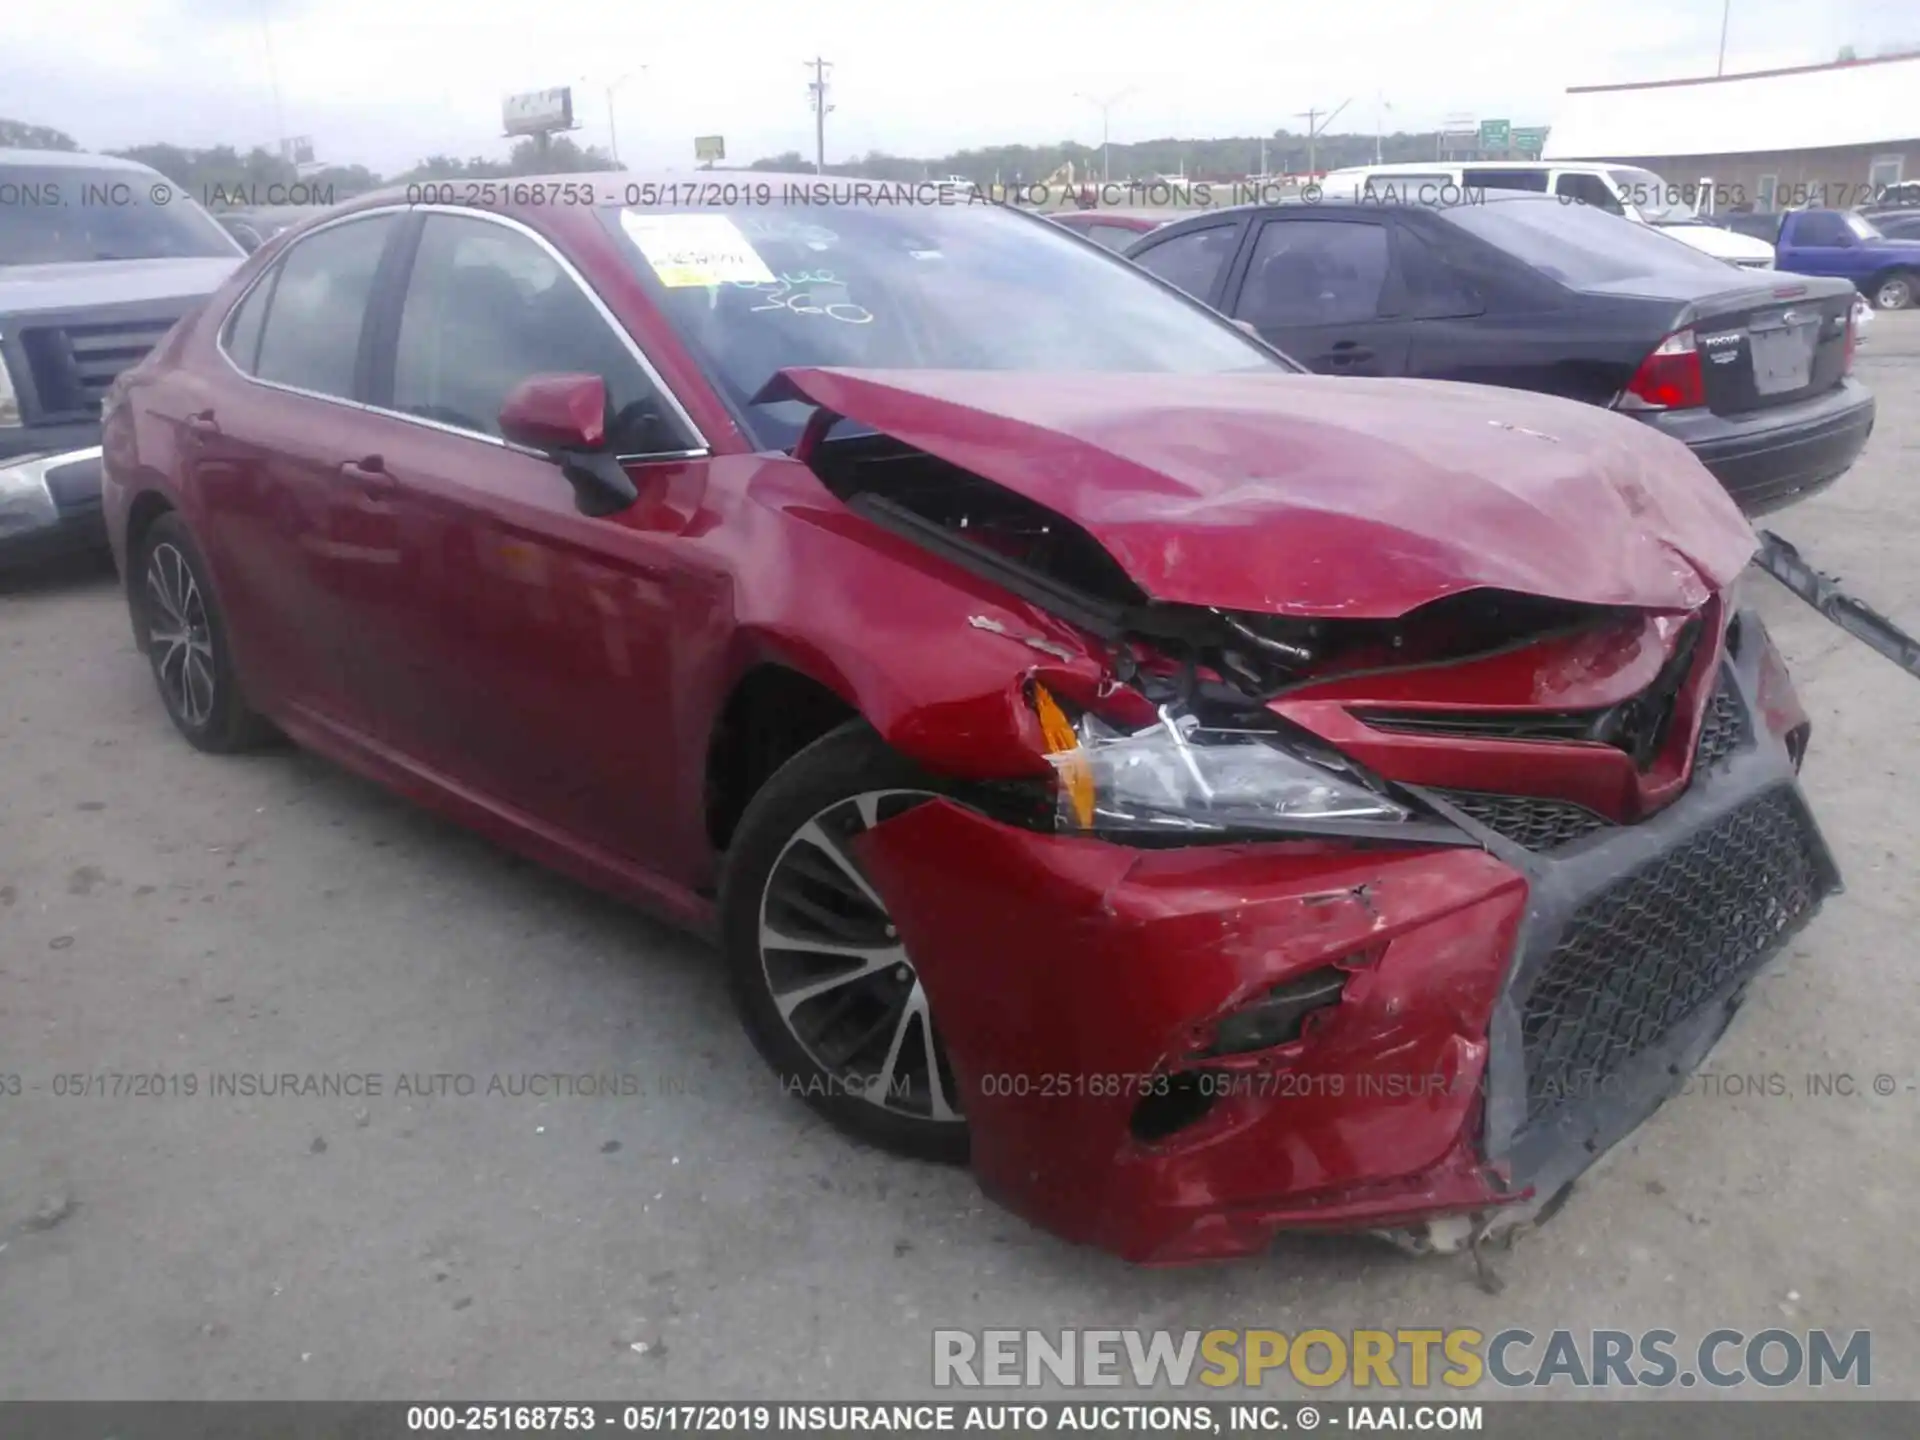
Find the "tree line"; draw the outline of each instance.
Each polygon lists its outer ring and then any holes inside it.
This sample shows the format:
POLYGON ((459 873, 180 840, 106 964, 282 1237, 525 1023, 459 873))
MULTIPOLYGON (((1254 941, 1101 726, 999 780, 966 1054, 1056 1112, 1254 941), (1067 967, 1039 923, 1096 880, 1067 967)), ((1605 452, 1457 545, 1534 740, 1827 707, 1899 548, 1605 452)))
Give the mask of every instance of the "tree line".
MULTIPOLYGON (((342 200, 389 183, 617 170, 607 151, 557 134, 543 150, 532 138, 516 141, 507 157, 430 155, 408 170, 383 177, 361 165, 329 166, 301 175, 292 163, 261 146, 244 152, 232 146, 193 149, 160 142, 106 153, 150 166, 189 194, 234 193, 302 182, 342 200)), ((1039 182, 1071 162, 1076 176, 1102 175, 1102 148, 1063 141, 1049 145, 1012 145, 965 149, 935 158, 896 156, 875 150, 857 158, 827 164, 829 175, 910 182, 956 174, 983 185, 1039 182)), ((1260 172, 1262 141, 1257 136, 1207 139, 1164 139, 1112 145, 1104 161, 1115 181, 1178 174, 1201 180, 1225 181, 1260 172)), ((1265 139, 1267 173, 1295 172, 1369 163, 1376 158, 1376 136, 1355 134, 1308 136, 1282 128, 1265 139)), ((77 141, 60 130, 0 118, 0 146, 80 151, 77 141)), ((1387 162, 1432 160, 1440 153, 1441 135, 1430 131, 1387 134, 1377 141, 1380 157, 1387 162)), ((812 172, 813 162, 796 150, 751 161, 747 170, 812 172)))

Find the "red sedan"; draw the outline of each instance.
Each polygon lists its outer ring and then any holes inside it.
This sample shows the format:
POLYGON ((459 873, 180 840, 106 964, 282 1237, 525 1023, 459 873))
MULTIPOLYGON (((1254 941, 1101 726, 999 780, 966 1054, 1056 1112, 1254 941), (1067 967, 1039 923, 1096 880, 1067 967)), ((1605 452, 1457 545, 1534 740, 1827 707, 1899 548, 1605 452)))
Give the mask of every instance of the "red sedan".
POLYGON ((1123 254, 1144 235, 1193 212, 1180 210, 1113 207, 1048 212, 1047 218, 1110 249, 1123 254))
POLYGON ((916 1155, 969 1159, 996 1198, 1060 1234, 1154 1263, 1251 1252, 1282 1228, 1355 1227, 1438 1241, 1533 1217, 1680 1085, 1722 1032, 1747 983, 1839 881, 1796 780, 1809 726, 1765 630, 1734 590, 1756 540, 1731 501, 1681 445, 1615 414, 1544 396, 1461 385, 1313 377, 1162 282, 1017 210, 973 203, 784 204, 781 178, 723 185, 579 176, 371 197, 271 241, 111 393, 105 418, 105 508, 137 635, 173 724, 200 750, 230 752, 280 733, 579 878, 717 938, 746 1029, 784 1082, 852 1135, 916 1155))

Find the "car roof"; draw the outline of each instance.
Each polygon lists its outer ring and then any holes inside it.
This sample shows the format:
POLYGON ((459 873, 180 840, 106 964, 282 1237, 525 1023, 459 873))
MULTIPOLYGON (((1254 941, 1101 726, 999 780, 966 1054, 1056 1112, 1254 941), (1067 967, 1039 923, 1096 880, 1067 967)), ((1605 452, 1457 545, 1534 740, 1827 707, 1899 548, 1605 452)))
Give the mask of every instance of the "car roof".
POLYGON ((56 167, 82 169, 132 171, 144 174, 158 174, 150 167, 130 159, 81 151, 16 148, 0 148, 0 166, 37 167, 56 167))
MULTIPOLYGON (((1348 194, 1323 194, 1317 198, 1291 197, 1181 212, 1181 224, 1204 218, 1235 217, 1251 212, 1275 212, 1337 208, 1383 211, 1442 211, 1461 207, 1440 201, 1425 201, 1409 198, 1380 199, 1348 194)), ((1471 204, 1524 202, 1565 203, 1560 197, 1533 190, 1503 190, 1490 187, 1478 187, 1473 192, 1476 198, 1471 204)))
POLYGON ((1327 172, 1326 179, 1363 174, 1422 174, 1453 170, 1500 171, 1504 170, 1529 171, 1546 169, 1579 172, 1597 172, 1620 168, 1640 168, 1611 162, 1578 161, 1514 160, 1481 161, 1437 160, 1430 162, 1397 162, 1373 165, 1350 166, 1327 172))
POLYGON ((858 177, 779 172, 717 169, 694 171, 586 171, 492 177, 465 177, 396 182, 345 201, 352 208, 399 203, 424 203, 421 192, 441 186, 451 198, 446 202, 467 208, 513 210, 542 202, 513 199, 516 192, 523 197, 553 187, 592 185, 606 206, 624 205, 620 197, 629 186, 654 186, 667 193, 663 206, 701 203, 698 196, 709 190, 721 193, 745 185, 799 186, 870 187, 869 192, 913 193, 916 189, 941 185, 942 181, 881 181, 858 177))
POLYGON ((1198 212, 1188 209, 1141 207, 1090 207, 1085 209, 1064 210, 1051 213, 1048 218, 1079 218, 1090 224, 1110 220, 1122 223, 1129 221, 1169 222, 1198 212))

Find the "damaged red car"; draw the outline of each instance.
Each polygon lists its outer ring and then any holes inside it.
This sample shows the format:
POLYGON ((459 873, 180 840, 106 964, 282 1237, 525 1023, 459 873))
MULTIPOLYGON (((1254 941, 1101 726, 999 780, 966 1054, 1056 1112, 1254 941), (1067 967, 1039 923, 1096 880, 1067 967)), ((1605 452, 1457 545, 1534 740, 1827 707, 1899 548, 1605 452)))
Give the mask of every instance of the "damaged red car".
POLYGON ((1679 443, 1609 412, 1511 389, 1314 376, 1155 278, 1038 218, 992 204, 794 203, 779 177, 708 183, 572 176, 472 194, 378 194, 276 238, 111 392, 105 417, 105 507, 137 637, 174 725, 201 750, 233 751, 279 732, 556 867, 717 938, 746 1029, 785 1081, 849 1134, 914 1155, 969 1160, 987 1191, 1038 1225, 1144 1263, 1254 1252, 1283 1229, 1364 1228, 1437 1244, 1535 1218, 1678 1087, 1719 1037, 1754 974, 1839 883, 1796 779, 1810 727, 1767 632, 1736 591, 1756 539, 1726 494, 1679 443))

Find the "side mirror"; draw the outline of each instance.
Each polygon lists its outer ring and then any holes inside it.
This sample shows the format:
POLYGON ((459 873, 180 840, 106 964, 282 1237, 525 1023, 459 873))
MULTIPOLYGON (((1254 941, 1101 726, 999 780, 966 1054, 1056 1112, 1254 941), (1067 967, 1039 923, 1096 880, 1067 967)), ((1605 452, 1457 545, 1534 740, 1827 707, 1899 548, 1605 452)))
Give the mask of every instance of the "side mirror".
POLYGON ((1249 334, 1259 338, 1259 331, 1252 323, 1243 319, 1233 319, 1231 323, 1249 334))
POLYGON ((497 417, 501 434, 509 443, 542 452, 555 462, 574 490, 578 509, 589 516, 611 515, 632 505, 638 498, 637 487, 607 448, 607 400, 605 380, 592 374, 545 374, 526 377, 505 397, 497 417))

